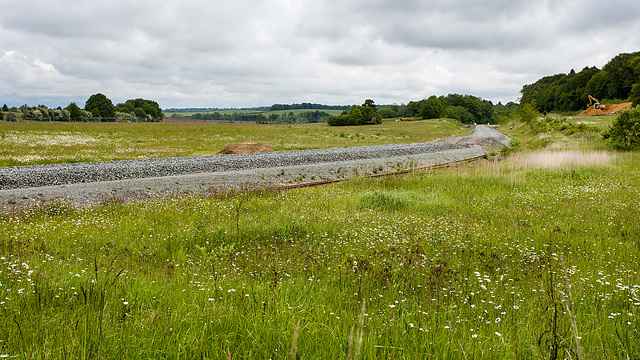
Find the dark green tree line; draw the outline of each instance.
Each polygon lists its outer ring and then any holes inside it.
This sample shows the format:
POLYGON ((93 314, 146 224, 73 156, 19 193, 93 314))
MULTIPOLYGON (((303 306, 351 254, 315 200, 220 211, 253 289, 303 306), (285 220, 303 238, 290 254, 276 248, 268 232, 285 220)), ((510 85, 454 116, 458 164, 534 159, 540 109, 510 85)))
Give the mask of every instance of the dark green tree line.
POLYGON ((495 122, 493 106, 492 102, 471 95, 449 94, 450 95, 440 97, 432 96, 427 99, 409 102, 402 115, 408 117, 420 116, 424 119, 431 119, 445 117, 453 118, 467 124, 476 122, 483 123, 490 123, 495 122))
POLYGON ((636 106, 640 100, 640 52, 626 54, 619 54, 607 63, 601 70, 595 67, 586 67, 577 73, 573 70, 566 74, 558 74, 544 77, 532 84, 524 85, 521 91, 521 104, 527 103, 535 105, 540 112, 566 112, 584 110, 589 103, 588 94, 602 100, 632 101, 636 106))
POLYGON ((118 104, 115 108, 116 111, 135 115, 136 118, 143 121, 162 121, 163 116, 162 111, 157 102, 151 100, 147 100, 139 98, 135 99, 126 100, 125 103, 118 104))
POLYGON ((327 119, 327 123, 331 126, 350 126, 373 125, 382 123, 382 117, 376 108, 376 106, 372 100, 368 99, 362 106, 353 105, 349 111, 344 111, 339 115, 335 116, 331 116, 327 119))

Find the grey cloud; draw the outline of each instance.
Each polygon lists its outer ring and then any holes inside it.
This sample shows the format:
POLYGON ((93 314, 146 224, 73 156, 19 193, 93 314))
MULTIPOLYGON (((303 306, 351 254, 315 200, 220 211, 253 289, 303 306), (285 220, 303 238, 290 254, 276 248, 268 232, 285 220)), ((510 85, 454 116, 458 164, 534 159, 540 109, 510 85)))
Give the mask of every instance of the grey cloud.
POLYGON ((636 18, 640 4, 621 0, 609 1, 607 8, 617 7, 619 11, 604 11, 596 1, 450 0, 352 0, 348 1, 272 0, 236 0, 229 2, 194 0, 83 1, 77 0, 0 0, 0 77, 7 86, 0 87, 0 101, 42 102, 34 99, 86 99, 91 93, 104 92, 116 102, 139 96, 156 99, 165 107, 194 106, 247 106, 289 102, 361 103, 364 98, 373 98, 378 103, 407 101, 451 92, 468 93, 498 101, 515 100, 522 85, 551 74, 585 66, 601 66, 618 53, 640 50, 640 22, 636 18))

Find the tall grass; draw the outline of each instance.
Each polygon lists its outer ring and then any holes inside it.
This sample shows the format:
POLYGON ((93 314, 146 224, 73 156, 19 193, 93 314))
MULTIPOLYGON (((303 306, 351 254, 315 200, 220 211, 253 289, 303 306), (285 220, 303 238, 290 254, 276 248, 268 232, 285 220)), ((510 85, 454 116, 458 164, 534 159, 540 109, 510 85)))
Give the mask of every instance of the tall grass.
POLYGON ((356 359, 440 358, 457 359, 509 358, 578 358, 578 342, 585 358, 636 358, 640 352, 640 275, 640 230, 637 210, 640 203, 640 157, 636 154, 569 153, 566 157, 555 154, 524 154, 496 163, 484 161, 453 168, 374 179, 359 179, 322 187, 281 191, 273 189, 134 204, 109 203, 83 210, 59 203, 0 216, 0 355, 16 358, 245 358, 356 359), (572 304, 567 302, 570 283, 572 304))
POLYGON ((615 154, 604 151, 573 151, 567 150, 555 151, 547 150, 525 153, 521 153, 513 157, 508 159, 508 164, 514 169, 564 169, 580 167, 599 166, 603 166, 611 164, 615 159, 615 154))

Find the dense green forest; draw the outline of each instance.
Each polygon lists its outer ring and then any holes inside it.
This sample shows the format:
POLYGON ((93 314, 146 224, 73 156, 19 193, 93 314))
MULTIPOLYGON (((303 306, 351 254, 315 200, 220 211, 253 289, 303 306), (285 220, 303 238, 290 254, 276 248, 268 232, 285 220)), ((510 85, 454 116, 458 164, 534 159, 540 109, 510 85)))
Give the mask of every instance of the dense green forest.
POLYGON ((633 102, 636 107, 640 102, 640 52, 620 54, 613 58, 601 69, 594 67, 586 67, 579 72, 572 70, 567 74, 558 74, 544 77, 532 84, 524 85, 521 91, 521 104, 534 104, 540 112, 572 112, 585 109, 588 102, 588 96, 591 95, 603 102, 621 102, 626 101, 633 102))

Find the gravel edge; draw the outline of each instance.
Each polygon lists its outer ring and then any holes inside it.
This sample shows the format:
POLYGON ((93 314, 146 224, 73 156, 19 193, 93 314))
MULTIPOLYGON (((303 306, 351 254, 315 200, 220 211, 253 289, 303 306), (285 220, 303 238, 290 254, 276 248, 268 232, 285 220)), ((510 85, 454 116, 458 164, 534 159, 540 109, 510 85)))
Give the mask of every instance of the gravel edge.
MULTIPOLYGON (((282 166, 273 161, 265 162, 270 166, 253 168, 244 164, 245 168, 234 169, 227 171, 209 171, 102 181, 56 184, 52 185, 0 190, 0 211, 7 212, 58 201, 67 202, 79 207, 84 207, 112 201, 121 202, 144 201, 161 198, 191 195, 206 195, 225 189, 256 187, 275 187, 351 178, 378 173, 389 173, 465 160, 485 155, 488 151, 481 147, 473 147, 457 144, 433 147, 431 142, 426 144, 398 145, 403 149, 404 155, 394 156, 386 150, 397 147, 388 145, 353 148, 325 149, 311 152, 324 154, 324 161, 318 161, 314 154, 304 161, 282 166), (347 157, 343 160, 345 153, 358 153, 358 149, 367 156, 347 157)), ((488 127, 478 126, 473 133, 477 136, 490 136, 504 141, 504 135, 488 127)), ((115 166, 124 164, 125 170, 133 161, 123 162, 109 162, 106 171, 115 166)), ((64 169, 70 165, 85 169, 85 166, 106 165, 89 163, 90 164, 64 164, 58 168, 64 169)), ((52 166, 8 168, 13 171, 19 168, 31 170, 46 168, 48 172, 52 166)), ((183 163, 214 157, 178 158, 183 163)), ((277 153, 248 154, 255 158, 278 155, 277 153)), ((300 156, 300 152, 280 152, 280 155, 292 155, 300 156)), ((238 159, 247 159, 245 155, 238 159)))

